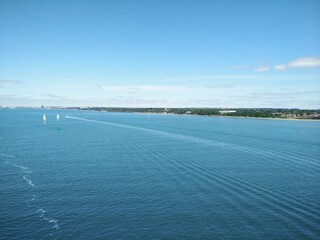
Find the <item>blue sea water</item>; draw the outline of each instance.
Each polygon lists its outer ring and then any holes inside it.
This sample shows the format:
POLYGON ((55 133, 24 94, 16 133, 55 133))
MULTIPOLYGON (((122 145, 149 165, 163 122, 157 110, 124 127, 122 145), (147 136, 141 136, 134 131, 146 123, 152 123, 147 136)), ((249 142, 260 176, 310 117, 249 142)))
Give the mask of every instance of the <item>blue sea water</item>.
POLYGON ((56 121, 57 110, 0 109, 0 239, 282 239, 320 239, 320 121, 291 121, 169 115, 89 112, 85 111, 59 111, 60 121, 56 121), (42 123, 42 116, 45 112, 48 122, 42 123))

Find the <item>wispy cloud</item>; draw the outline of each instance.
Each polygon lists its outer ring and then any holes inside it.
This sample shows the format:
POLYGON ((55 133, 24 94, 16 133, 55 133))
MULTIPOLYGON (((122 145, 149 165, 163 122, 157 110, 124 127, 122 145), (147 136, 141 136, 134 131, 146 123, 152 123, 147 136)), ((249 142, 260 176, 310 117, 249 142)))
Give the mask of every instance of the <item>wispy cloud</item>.
POLYGON ((289 62, 286 64, 280 64, 275 66, 274 68, 277 70, 285 70, 288 68, 309 68, 320 67, 320 57, 305 57, 303 58, 299 58, 289 62))
POLYGON ((211 85, 207 86, 207 88, 216 89, 229 89, 234 87, 234 85, 228 84, 221 84, 219 85, 211 85))
POLYGON ((173 77, 167 78, 163 80, 172 81, 193 81, 210 80, 218 80, 237 79, 257 79, 261 76, 257 75, 191 75, 191 76, 173 77))
POLYGON ((11 85, 9 84, 13 85, 17 85, 26 83, 25 81, 15 80, 0 79, 0 84, 7 84, 11 85))
POLYGON ((295 60, 288 63, 288 67, 296 68, 305 67, 319 67, 320 65, 320 57, 308 57, 304 58, 300 58, 295 60))
POLYGON ((269 70, 270 68, 270 67, 266 65, 264 65, 257 67, 255 70, 255 72, 264 72, 269 70))
POLYGON ((54 94, 46 94, 46 98, 47 97, 50 99, 66 99, 66 97, 61 96, 54 94))
POLYGON ((126 93, 130 94, 131 93, 135 93, 133 94, 140 93, 157 93, 161 94, 172 93, 182 93, 191 92, 197 90, 198 86, 196 90, 194 87, 188 86, 176 86, 156 85, 108 85, 104 86, 99 86, 99 88, 105 91, 115 93, 115 92, 126 93))
MULTIPOLYGON (((207 84, 211 82, 213 83, 222 82, 228 82, 228 80, 232 81, 241 80, 247 81, 263 80, 261 81, 268 80, 290 80, 294 79, 296 80, 300 79, 302 80, 319 78, 319 76, 307 75, 297 75, 293 77, 288 75, 282 75, 278 74, 270 75, 266 75, 262 73, 260 74, 256 73, 258 74, 244 75, 197 75, 177 77, 172 77, 163 79, 163 81, 172 82, 190 82, 187 84, 193 84, 196 82, 201 82, 203 86, 203 84, 207 84)), ((270 70, 270 66, 264 66, 262 69, 262 66, 256 69, 257 72, 261 72, 270 70)), ((283 68, 283 66, 279 66, 279 68, 283 68)))
POLYGON ((100 89, 111 92, 119 92, 136 93, 140 92, 157 93, 190 93, 198 91, 207 91, 228 89, 233 87, 233 85, 227 84, 219 84, 219 85, 197 86, 179 86, 157 85, 114 85, 98 86, 100 89))
POLYGON ((79 82, 79 80, 71 78, 53 78, 53 81, 64 82, 79 82))
POLYGON ((274 68, 277 70, 282 71, 287 69, 287 66, 284 64, 278 64, 280 65, 276 65, 274 68))
POLYGON ((236 69, 247 69, 251 67, 248 65, 243 65, 245 64, 241 65, 237 65, 231 66, 231 68, 236 69))
POLYGON ((16 97, 16 95, 12 95, 8 94, 10 95, 0 95, 0 98, 11 98, 16 97))
MULTIPOLYGON (((127 92, 119 92, 115 95, 109 94, 103 94, 95 96, 82 96, 66 97, 54 94, 46 94, 42 96, 22 97, 15 95, 0 95, 1 105, 6 106, 12 105, 19 106, 39 106, 43 105, 48 106, 91 106, 124 107, 278 107, 291 108, 295 107, 306 108, 319 108, 320 104, 319 97, 319 89, 284 89, 245 87, 212 85, 213 89, 206 87, 182 87, 180 91, 185 91, 183 95, 177 94, 173 91, 167 94, 160 92, 153 92, 149 95, 145 95, 138 91, 132 95, 127 94, 127 92), (218 90, 220 87, 233 87, 229 89, 218 90)), ((117 86, 120 89, 134 88, 135 89, 147 89, 146 86, 117 86)), ((152 87, 152 89, 167 89, 171 87, 160 86, 148 85, 148 89, 152 87)))

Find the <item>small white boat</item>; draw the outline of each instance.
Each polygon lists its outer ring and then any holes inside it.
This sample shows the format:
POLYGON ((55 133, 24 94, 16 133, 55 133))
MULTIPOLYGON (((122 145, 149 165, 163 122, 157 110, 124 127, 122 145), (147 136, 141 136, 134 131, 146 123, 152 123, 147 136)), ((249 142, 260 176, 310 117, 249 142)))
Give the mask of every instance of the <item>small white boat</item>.
POLYGON ((60 118, 58 113, 56 117, 56 118, 58 122, 60 118))
POLYGON ((43 118, 44 123, 46 121, 46 117, 44 113, 43 118))

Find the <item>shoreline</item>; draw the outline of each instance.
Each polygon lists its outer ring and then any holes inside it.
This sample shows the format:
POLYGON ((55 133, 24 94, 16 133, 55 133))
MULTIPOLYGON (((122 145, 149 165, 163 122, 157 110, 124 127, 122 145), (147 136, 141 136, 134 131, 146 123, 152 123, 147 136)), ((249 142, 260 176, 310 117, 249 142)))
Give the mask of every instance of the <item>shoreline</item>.
POLYGON ((235 116, 214 116, 216 117, 233 118, 250 119, 260 119, 264 120, 262 119, 269 120, 274 120, 295 121, 293 120, 300 121, 320 121, 320 119, 306 119, 290 118, 271 118, 255 117, 251 117, 235 116))
POLYGON ((61 110, 70 110, 85 111, 111 113, 123 113, 144 114, 148 114, 146 115, 155 114, 166 115, 189 116, 197 116, 225 118, 249 119, 271 120, 300 121, 319 122, 320 120, 320 119, 314 118, 315 119, 309 118, 284 118, 274 117, 276 118, 268 117, 258 117, 240 116, 236 116, 218 115, 214 115, 196 114, 190 113, 186 114, 186 113, 164 112, 157 112, 135 111, 110 111, 106 110, 90 109, 81 109, 74 107, 76 108, 65 108, 61 107, 61 108, 58 107, 42 108, 18 107, 14 108, 2 107, 0 109, 29 109, 56 110, 54 111, 61 110))
POLYGON ((197 116, 210 117, 229 118, 250 119, 272 120, 280 120, 295 121, 293 120, 300 121, 320 121, 320 119, 312 119, 286 118, 274 118, 254 117, 236 116, 212 115, 208 115, 190 114, 184 114, 170 113, 166 113, 148 112, 128 112, 122 111, 124 112, 116 111, 104 111, 94 110, 90 110, 88 111, 101 112, 107 113, 105 112, 114 113, 125 113, 144 114, 150 115, 153 114, 168 115, 187 116, 197 116))

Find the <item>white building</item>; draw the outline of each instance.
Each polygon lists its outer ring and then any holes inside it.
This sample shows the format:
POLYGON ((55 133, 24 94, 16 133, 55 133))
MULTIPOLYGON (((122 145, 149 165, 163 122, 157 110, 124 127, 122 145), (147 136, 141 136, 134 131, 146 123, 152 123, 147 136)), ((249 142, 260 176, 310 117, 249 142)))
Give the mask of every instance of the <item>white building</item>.
POLYGON ((230 113, 234 113, 237 111, 235 110, 222 110, 218 112, 221 114, 230 113))

